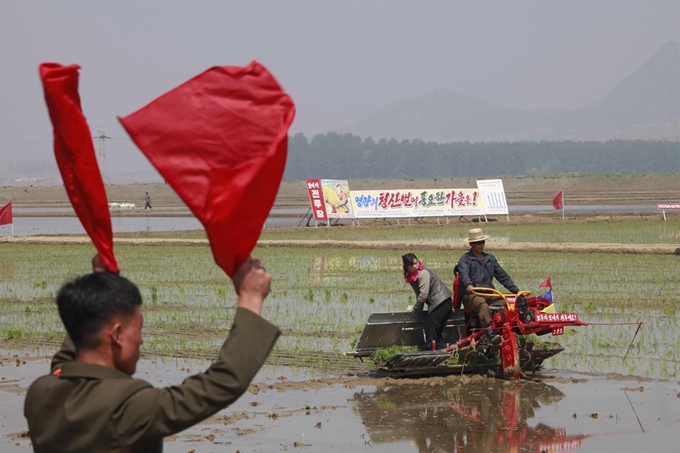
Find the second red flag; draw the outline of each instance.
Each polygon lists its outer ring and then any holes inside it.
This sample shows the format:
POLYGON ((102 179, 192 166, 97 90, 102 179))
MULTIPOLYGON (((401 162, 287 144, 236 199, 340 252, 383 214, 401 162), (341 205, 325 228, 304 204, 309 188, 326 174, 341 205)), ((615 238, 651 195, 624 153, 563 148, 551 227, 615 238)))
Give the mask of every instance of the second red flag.
POLYGON ((247 259, 255 246, 273 203, 282 178, 287 156, 287 134, 294 117, 294 104, 265 67, 255 61, 246 67, 213 67, 156 99, 146 106, 119 120, 129 135, 163 177, 205 227, 215 261, 230 277, 237 267, 247 259))

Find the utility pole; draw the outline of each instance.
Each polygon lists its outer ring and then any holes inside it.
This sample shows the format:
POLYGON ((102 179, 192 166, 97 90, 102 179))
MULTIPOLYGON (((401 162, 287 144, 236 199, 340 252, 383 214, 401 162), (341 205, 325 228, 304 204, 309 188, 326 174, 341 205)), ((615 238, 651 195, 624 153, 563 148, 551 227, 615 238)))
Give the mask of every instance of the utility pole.
POLYGON ((105 142, 107 139, 111 139, 111 137, 106 136, 104 128, 100 128, 97 136, 93 137, 99 140, 99 144, 97 156, 99 162, 100 172, 102 176, 103 181, 105 185, 110 184, 110 180, 107 169, 106 164, 106 155, 105 142))

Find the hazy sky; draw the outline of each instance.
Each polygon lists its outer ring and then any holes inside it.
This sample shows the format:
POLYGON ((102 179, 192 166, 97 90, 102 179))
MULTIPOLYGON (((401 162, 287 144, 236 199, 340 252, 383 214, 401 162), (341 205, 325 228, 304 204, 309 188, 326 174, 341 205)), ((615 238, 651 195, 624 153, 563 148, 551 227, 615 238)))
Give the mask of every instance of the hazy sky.
POLYGON ((80 92, 84 112, 95 135, 100 126, 114 139, 107 142, 107 162, 111 172, 149 169, 148 164, 117 122, 116 115, 128 115, 161 94, 213 65, 245 65, 255 58, 269 68, 296 102, 297 116, 291 132, 303 132, 308 136, 356 123, 387 103, 441 89, 472 96, 500 106, 537 110, 567 110, 593 103, 616 86, 624 77, 644 64, 666 41, 680 41, 680 0, 498 1, 319 1, 255 1, 159 0, 151 1, 113 0, 63 1, 0 0, 0 161, 52 159, 51 128, 38 75, 38 64, 48 61, 81 65, 80 92))

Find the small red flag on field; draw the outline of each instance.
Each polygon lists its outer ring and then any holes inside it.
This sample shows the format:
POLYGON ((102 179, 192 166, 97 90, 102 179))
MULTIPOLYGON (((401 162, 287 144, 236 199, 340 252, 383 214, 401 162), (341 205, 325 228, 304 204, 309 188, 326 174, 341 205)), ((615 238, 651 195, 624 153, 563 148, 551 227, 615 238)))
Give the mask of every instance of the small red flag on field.
POLYGON ((9 203, 0 208, 0 225, 11 224, 13 223, 12 214, 12 202, 9 202, 9 203))
POLYGON ((93 242, 101 258, 109 271, 118 273, 118 264, 113 251, 113 236, 106 194, 97 162, 91 133, 85 117, 82 112, 78 90, 79 65, 64 66, 54 63, 44 63, 38 68, 43 85, 45 98, 53 128, 55 157, 70 201, 81 223, 93 242))
POLYGON ((294 103, 264 66, 254 61, 245 67, 224 66, 211 68, 161 96, 136 112, 119 119, 131 138, 204 226, 217 264, 231 277, 239 265, 246 261, 255 246, 273 203, 282 178, 287 156, 287 134, 295 113, 294 103))
POLYGON ((538 287, 540 288, 545 287, 552 289, 551 279, 549 275, 538 287))
POLYGON ((555 210, 563 209, 563 191, 559 191, 553 198, 553 206, 555 210))

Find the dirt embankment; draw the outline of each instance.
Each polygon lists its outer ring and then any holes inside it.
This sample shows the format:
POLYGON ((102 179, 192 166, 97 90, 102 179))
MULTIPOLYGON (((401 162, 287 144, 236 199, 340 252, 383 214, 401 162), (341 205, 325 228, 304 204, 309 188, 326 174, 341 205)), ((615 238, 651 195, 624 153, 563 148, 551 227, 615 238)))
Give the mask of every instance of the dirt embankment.
MULTIPOLYGON (((494 250, 499 251, 578 253, 603 253, 680 255, 680 249, 677 245, 669 244, 604 244, 582 243, 531 243, 518 242, 514 243, 500 243, 494 244, 494 250)), ((258 247, 330 248, 384 250, 403 250, 417 247, 420 250, 448 250, 465 251, 466 247, 461 242, 443 242, 371 241, 302 240, 262 240, 258 242, 258 247)), ((208 246, 207 239, 144 238, 138 237, 132 237, 115 239, 115 245, 142 246, 208 246)), ((0 238, 0 243, 29 244, 61 244, 68 245, 79 244, 86 245, 90 243, 90 239, 86 236, 36 236, 16 237, 5 236, 0 238)))

